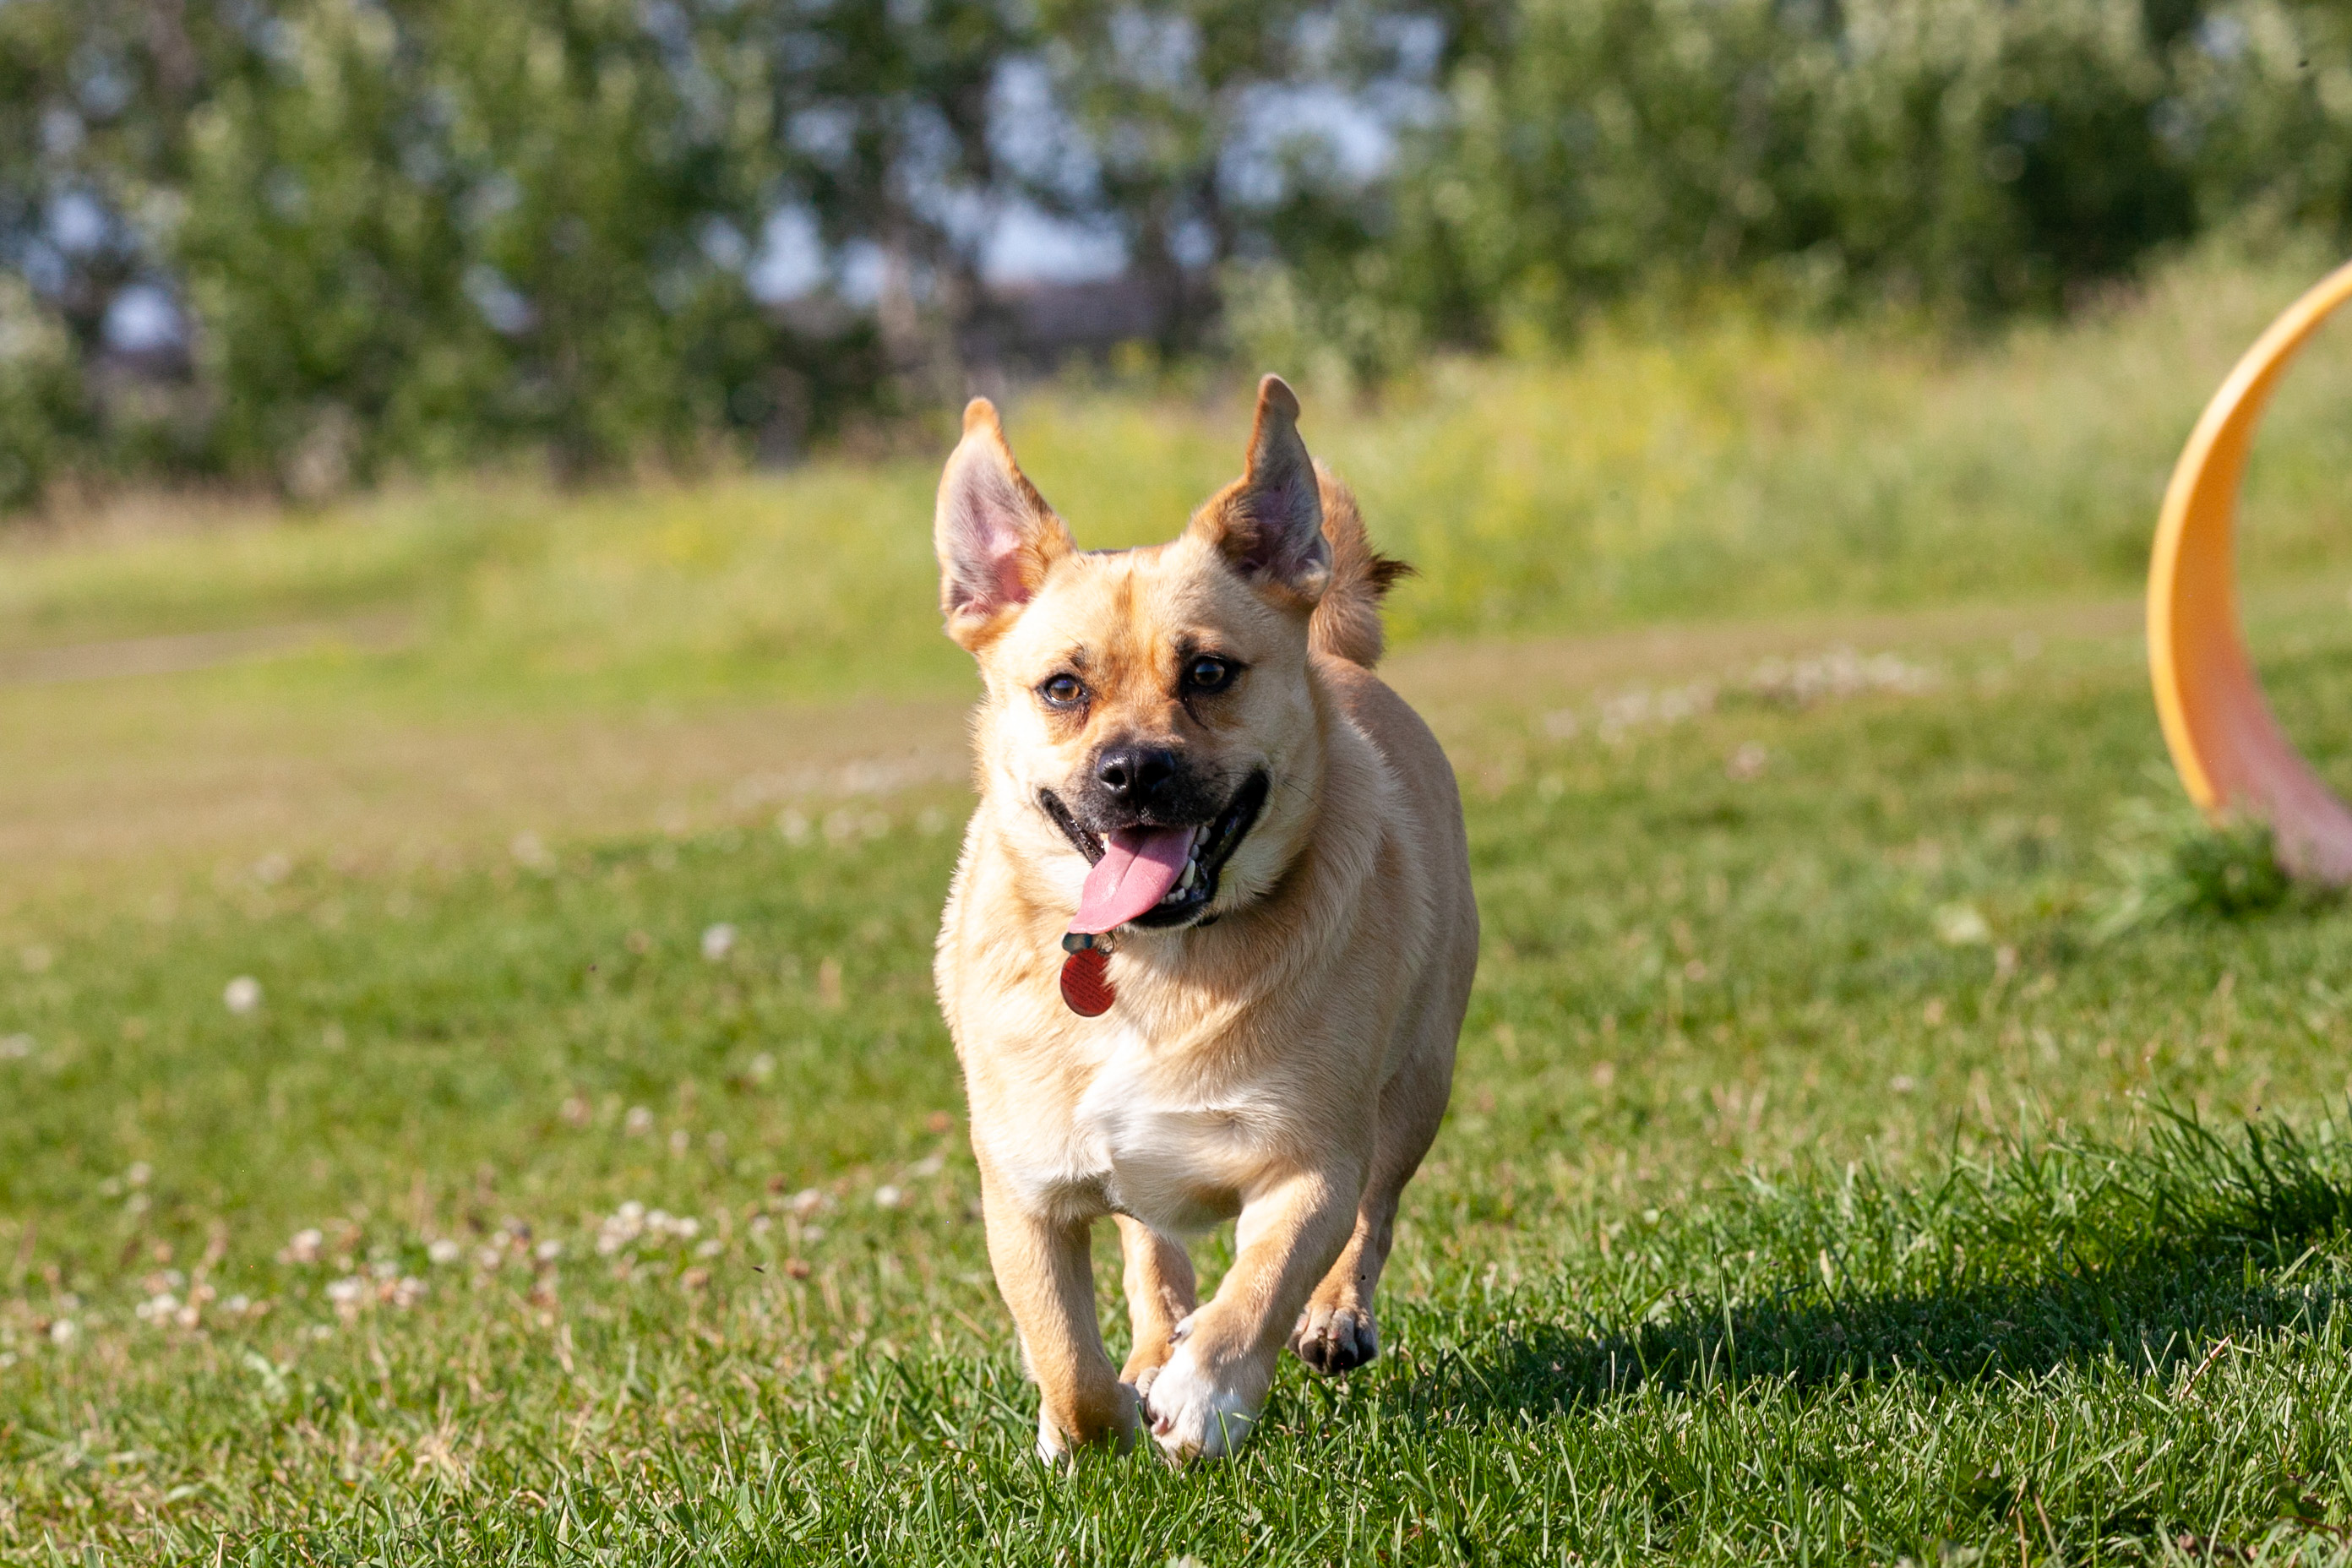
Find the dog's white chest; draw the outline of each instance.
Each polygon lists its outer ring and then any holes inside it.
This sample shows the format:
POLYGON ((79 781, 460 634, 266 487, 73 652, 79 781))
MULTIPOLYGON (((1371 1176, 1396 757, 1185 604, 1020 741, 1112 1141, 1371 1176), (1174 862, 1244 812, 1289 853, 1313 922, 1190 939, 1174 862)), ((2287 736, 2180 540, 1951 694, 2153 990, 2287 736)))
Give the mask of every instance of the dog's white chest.
POLYGON ((1182 1068, 1156 1055, 1148 1040, 1131 1027, 1122 1027, 1108 1041, 1085 1090, 1069 1105, 1064 1127, 1034 1129, 1034 1140, 1004 1162, 1034 1202, 1050 1208, 1107 1205, 1163 1230, 1199 1229, 1232 1215, 1258 1160, 1245 1097, 1226 1087, 1215 1095, 1205 1094, 1182 1068))

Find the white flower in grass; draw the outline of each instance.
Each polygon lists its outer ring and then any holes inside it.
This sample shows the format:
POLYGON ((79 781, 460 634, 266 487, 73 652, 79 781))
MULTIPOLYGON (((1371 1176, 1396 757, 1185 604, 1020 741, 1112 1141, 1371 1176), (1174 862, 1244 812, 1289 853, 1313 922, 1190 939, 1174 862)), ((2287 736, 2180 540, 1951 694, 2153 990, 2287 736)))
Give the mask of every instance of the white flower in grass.
POLYGON ((0 1037, 0 1060, 16 1060, 29 1058, 36 1048, 36 1040, 30 1034, 16 1033, 0 1037))
POLYGON ((534 1250, 534 1256, 541 1263, 549 1263, 558 1260, 562 1255, 564 1248, 562 1240, 551 1238, 539 1243, 534 1250))
POLYGON ((296 1233, 278 1255, 279 1261, 291 1264, 313 1264, 320 1259, 323 1247, 323 1234, 317 1228, 307 1228, 296 1233))
POLYGON ((71 1319, 59 1319, 51 1324, 48 1331, 48 1337, 53 1343, 61 1346, 71 1342, 79 1332, 78 1325, 71 1319))
POLYGON ((600 1256, 609 1256, 630 1245, 645 1231, 646 1217, 646 1206, 634 1199, 622 1204, 614 1213, 600 1224, 596 1250, 600 1256))
POLYGON ((703 958, 709 962, 717 963, 725 960, 735 947, 738 934, 735 926, 727 922, 718 922, 708 927, 701 935, 700 949, 703 958))
POLYGON ((1965 902, 1952 902, 1941 906, 1935 911, 1933 919, 1938 939, 1948 945, 1959 946, 1990 943, 1992 934, 1989 922, 1976 908, 1965 902))
POLYGON ((631 1107, 625 1116, 624 1126, 625 1133, 631 1136, 641 1136, 650 1133, 654 1129, 655 1118, 650 1110, 642 1106, 631 1107))
POLYGON ((262 988, 257 979, 249 975, 240 975, 229 980, 223 992, 224 1003, 231 1013, 239 1016, 250 1015, 260 1006, 262 999, 262 988))
POLYGON ((460 1244, 452 1238, 441 1237, 434 1240, 427 1246, 426 1254, 430 1262, 437 1266, 446 1266, 456 1263, 462 1257, 463 1249, 460 1244))
POLYGON ((134 1315, 142 1321, 162 1321, 171 1318, 179 1310, 180 1303, 176 1296, 169 1292, 158 1292, 134 1307, 134 1315))
POLYGON ((887 1210, 899 1208, 905 1201, 905 1195, 899 1187, 887 1184, 877 1188, 873 1195, 873 1200, 877 1206, 887 1210))
POLYGON ((426 1294, 427 1287, 423 1280, 412 1276, 404 1276, 391 1285, 389 1300, 395 1308, 405 1310, 413 1306, 426 1294))
POLYGON ((790 1208, 794 1216, 804 1219, 814 1213, 826 1204, 826 1196, 821 1190, 813 1187, 804 1189, 794 1194, 790 1203, 790 1208))
POLYGON ((718 1238, 714 1237, 699 1243, 695 1249, 695 1257, 701 1258, 715 1258, 724 1252, 724 1243, 718 1238))

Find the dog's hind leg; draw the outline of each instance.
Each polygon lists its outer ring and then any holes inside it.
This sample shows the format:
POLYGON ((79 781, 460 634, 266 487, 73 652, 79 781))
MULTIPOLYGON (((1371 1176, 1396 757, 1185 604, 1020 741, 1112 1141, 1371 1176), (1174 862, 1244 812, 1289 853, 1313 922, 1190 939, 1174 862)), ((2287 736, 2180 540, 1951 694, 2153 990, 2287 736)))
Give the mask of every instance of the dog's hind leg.
POLYGON ((1159 1370, 1173 1352, 1175 1325, 1192 1312, 1197 1304, 1197 1284, 1190 1258, 1180 1244, 1126 1215, 1117 1218, 1124 1255, 1124 1288, 1132 1330, 1132 1347, 1119 1379, 1146 1396, 1159 1370))
POLYGON ((1360 1202, 1354 1229, 1341 1255, 1313 1292, 1290 1337, 1289 1347, 1310 1370, 1323 1373, 1343 1373, 1373 1360, 1379 1349, 1373 1303, 1375 1293, 1393 1241, 1395 1217, 1402 1191, 1419 1166, 1442 1122, 1450 1087, 1453 1053, 1448 1040, 1440 1050, 1424 1046, 1382 1089, 1373 1164, 1360 1202))
POLYGON ((1068 1459, 1076 1446, 1108 1443, 1123 1450, 1133 1442, 1139 1404, 1135 1393, 1119 1383, 1105 1349, 1095 1313, 1088 1226, 1034 1215, 982 1172, 983 1213, 989 1250, 999 1289, 1015 1321, 1027 1370, 1040 1390, 1038 1453, 1050 1462, 1068 1459))

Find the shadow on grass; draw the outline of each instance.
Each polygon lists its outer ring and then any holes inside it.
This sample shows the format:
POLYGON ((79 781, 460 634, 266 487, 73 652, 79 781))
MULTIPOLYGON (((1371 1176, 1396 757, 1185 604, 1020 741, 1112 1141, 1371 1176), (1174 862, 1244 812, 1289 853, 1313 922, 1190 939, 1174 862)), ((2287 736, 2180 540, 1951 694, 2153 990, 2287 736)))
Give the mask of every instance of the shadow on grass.
POLYGON ((1612 1324, 1604 1311, 1570 1321, 1537 1316, 1502 1326, 1486 1348, 1447 1357, 1414 1383, 1413 1400, 1456 1418, 1585 1406, 1648 1387, 1679 1390, 1768 1379, 1811 1388, 1896 1371, 1946 1382, 2034 1374, 2109 1356, 2160 1374, 2203 1358, 2221 1339, 2324 1324, 2338 1295, 2309 1265, 2324 1250, 2352 1246, 2352 1170, 2335 1126, 2305 1134, 2280 1123, 2251 1124, 2226 1140, 2188 1116, 2166 1111, 2146 1148, 2015 1145, 1990 1163, 1959 1166, 1934 1188, 1905 1188, 1852 1170, 1831 1181, 1756 1182, 1738 1203, 1660 1228, 1607 1286, 1634 1308, 1612 1324))

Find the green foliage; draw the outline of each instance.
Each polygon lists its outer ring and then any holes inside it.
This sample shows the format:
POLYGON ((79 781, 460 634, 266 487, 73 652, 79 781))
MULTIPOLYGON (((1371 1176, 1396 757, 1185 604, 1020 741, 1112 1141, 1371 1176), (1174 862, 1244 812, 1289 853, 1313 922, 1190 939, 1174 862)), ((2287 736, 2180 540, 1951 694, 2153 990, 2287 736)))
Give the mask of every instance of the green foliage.
POLYGON ((429 470, 528 450, 574 474, 729 447, 783 455, 848 419, 944 401, 998 340, 981 267, 986 213, 1022 204, 1118 234, 1171 352, 1241 351, 1335 385, 1377 384, 1438 346, 1560 342, 1608 301, 1733 283, 1798 311, 1892 301, 1977 315, 2066 305, 2178 241, 2231 226, 2352 233, 2352 32, 2336 8, 2303 0, 1515 0, 1515 4, 1187 0, 763 5, 691 0, 649 7, 562 0, 487 6, 296 0, 247 8, 20 0, 0 12, 0 263, 31 285, 9 310, 37 319, 43 372, 14 367, 0 399, 1 505, 22 504, 58 470, 233 474, 317 497, 393 468, 429 470), (107 310, 131 287, 166 289, 191 318, 193 363, 126 375, 102 345, 107 310), (778 214, 799 224, 824 276, 790 310, 754 299, 747 268, 778 214), (1403 129, 1394 164, 1368 174, 1307 121, 1341 100, 1403 129))
POLYGON ((2352 235, 2352 39, 2336 7, 2272 1, 2185 7, 2168 24, 2140 0, 2059 0, 2020 5, 1977 0, 1528 0, 1514 8, 1506 43, 1461 61, 1444 117, 1414 139, 1370 230, 1374 248, 1286 257, 1299 305, 1266 328, 1253 300, 1237 301, 1236 320, 1267 343, 1321 340, 1352 358, 1359 374, 1397 367, 1425 342, 1535 344, 1568 338, 1608 299, 1746 278, 1798 309, 1891 300, 1980 313, 2068 304, 2173 242, 2257 215, 2352 235))
POLYGON ((19 280, 0 274, 0 510, 37 501, 47 482, 69 451, 82 412, 79 366, 63 326, 40 309, 19 280))
POLYGON ((2120 830, 2107 855, 2120 884, 2100 927, 2102 935, 2111 937, 2168 921, 2200 918, 2238 921, 2278 910, 2298 896, 2296 885, 2278 859, 2273 830, 2264 823, 2245 818, 2210 824, 2184 805, 2159 806, 2137 797, 2119 807, 2120 830))
POLYGON ((795 375, 791 342, 756 307, 740 269, 743 227, 758 220, 763 123, 730 123, 688 98, 694 72, 725 68, 715 39, 691 37, 682 63, 625 8, 416 6, 396 14, 324 0, 284 16, 275 58, 254 81, 227 88, 196 120, 187 216, 175 242, 206 330, 207 371, 225 398, 216 456, 234 469, 278 469, 296 491, 327 492, 391 459, 430 468, 516 447, 547 448, 572 470, 612 464, 650 448, 683 458, 703 436, 762 423, 778 410, 777 384, 795 375))
POLYGON ((2172 868, 2189 894, 2187 907, 2229 918, 2241 918, 2276 909, 2286 901, 2294 886, 2277 857, 2273 830, 2260 823, 2230 824, 2175 845, 2172 868))

